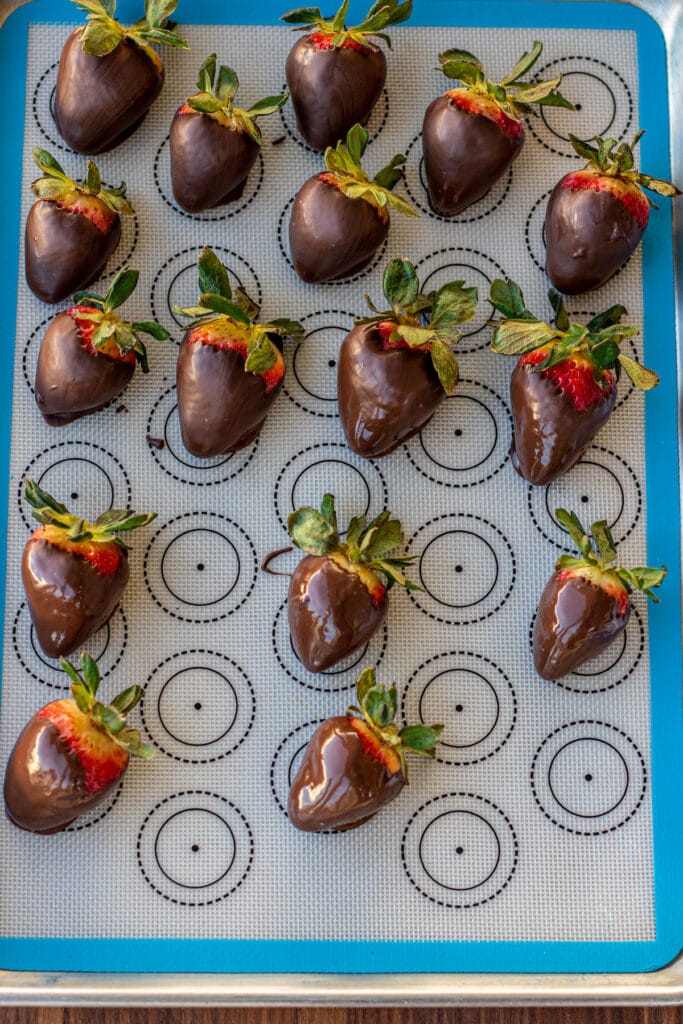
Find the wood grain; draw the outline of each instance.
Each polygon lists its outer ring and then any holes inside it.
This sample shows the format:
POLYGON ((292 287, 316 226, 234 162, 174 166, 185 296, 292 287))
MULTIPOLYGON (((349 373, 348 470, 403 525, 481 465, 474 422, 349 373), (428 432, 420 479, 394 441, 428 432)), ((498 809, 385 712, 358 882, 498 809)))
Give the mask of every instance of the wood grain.
POLYGON ((401 1009, 356 1010, 352 1009, 257 1009, 241 1010, 219 1009, 173 1009, 137 1010, 113 1009, 0 1009, 0 1023, 5 1024, 683 1024, 683 1009, 674 1008, 656 1009, 612 1009, 606 1008, 572 1009, 501 1009, 497 1010, 401 1009))

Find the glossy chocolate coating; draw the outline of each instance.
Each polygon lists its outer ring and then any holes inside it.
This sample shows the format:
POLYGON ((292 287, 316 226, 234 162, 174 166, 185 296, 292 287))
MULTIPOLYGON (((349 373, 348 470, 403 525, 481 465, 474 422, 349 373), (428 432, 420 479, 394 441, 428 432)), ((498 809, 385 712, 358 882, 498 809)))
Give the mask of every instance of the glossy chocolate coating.
POLYGON ((485 116, 467 112, 454 103, 446 93, 432 101, 425 114, 422 133, 425 175, 430 205, 439 216, 452 217, 461 212, 484 196, 518 156, 523 146, 524 134, 512 139, 496 124, 485 116))
POLYGON ((42 342, 37 365, 35 388, 36 402, 46 422, 52 426, 62 426, 100 409, 120 393, 134 375, 134 364, 125 363, 101 354, 91 354, 83 345, 77 324, 67 312, 61 312, 50 324, 42 342))
POLYGON ((580 577, 563 579, 557 570, 547 583, 540 600, 533 633, 533 654, 536 671, 545 679, 554 680, 569 674, 585 662, 601 653, 623 632, 630 618, 630 606, 624 615, 619 614, 616 601, 600 587, 580 577))
POLYGON ((606 190, 597 192, 590 189, 574 190, 563 188, 564 177, 555 187, 548 202, 544 230, 546 249, 546 272, 553 286, 563 293, 569 295, 586 292, 599 287, 612 277, 626 261, 640 242, 644 231, 621 201, 606 190))
POLYGON ((119 568, 110 576, 101 575, 84 557, 60 548, 39 537, 33 536, 27 541, 22 560, 22 576, 30 613, 38 640, 45 654, 51 658, 66 656, 82 647, 91 635, 107 622, 116 607, 127 582, 129 573, 127 557, 124 552, 119 568))
POLYGON ((77 756, 69 750, 61 738, 55 725, 49 720, 34 716, 21 733, 10 756, 5 773, 4 796, 7 816, 12 823, 21 828, 33 832, 48 834, 63 830, 80 814, 97 806, 118 783, 118 779, 96 793, 87 793, 84 770, 77 756))
POLYGON ((338 368, 338 399, 340 419, 350 448, 362 457, 373 458, 388 455, 425 426, 445 397, 445 393, 434 368, 430 353, 403 348, 384 350, 376 325, 357 325, 345 338, 340 349, 338 368))
POLYGON ((201 459, 237 451, 252 443, 261 430, 269 410, 282 386, 282 381, 266 395, 263 378, 244 370, 244 359, 235 351, 195 342, 189 343, 186 335, 179 353, 176 376, 179 417, 183 442, 188 452, 201 459))
POLYGON ((570 398, 540 372, 534 372, 518 362, 511 376, 510 391, 514 430, 510 454, 513 466, 520 475, 534 485, 547 485, 565 473, 578 461, 611 414, 617 397, 616 383, 610 395, 588 411, 578 411, 570 398))
POLYGON ((294 200, 289 227, 290 254, 297 273, 305 281, 311 283, 327 282, 353 276, 369 264, 386 238, 389 230, 389 219, 382 216, 376 207, 362 198, 349 198, 334 186, 326 183, 316 176, 305 182, 294 200))
POLYGON ((386 59, 381 49, 360 51, 347 47, 320 50, 312 43, 309 35, 304 35, 291 49, 285 65, 285 73, 299 132, 310 147, 322 151, 343 139, 354 124, 366 122, 380 96, 386 80, 386 59))
POLYGON ((96 154, 112 149, 132 133, 160 92, 164 81, 163 65, 158 64, 140 47, 130 39, 123 40, 110 54, 99 56, 84 53, 80 41, 81 28, 77 28, 67 39, 61 54, 54 100, 54 117, 58 130, 68 145, 78 153, 96 154))
POLYGON ((55 303, 84 288, 98 277, 120 241, 121 226, 118 214, 107 233, 103 232, 85 215, 59 207, 55 201, 38 199, 32 206, 27 217, 25 236, 25 267, 27 283, 35 295, 44 302, 55 303))
POLYGON ((257 158, 260 147, 247 132, 226 127, 205 113, 182 113, 178 110, 172 123, 170 135, 170 153, 173 190, 176 201, 188 212, 197 213, 239 198, 248 174, 257 158))
POLYGON ((291 786, 288 802, 288 815, 293 825, 302 831, 345 830, 362 824, 397 797, 405 786, 405 777, 401 771, 391 774, 386 767, 364 752, 359 737, 346 716, 338 716, 326 720, 315 731, 307 747, 299 770, 291 786))
POLYGON ((291 637, 295 652, 305 667, 312 672, 321 672, 335 664, 366 643, 384 621, 389 606, 386 592, 377 604, 357 574, 346 570, 326 556, 306 555, 298 564, 291 577, 288 594, 288 618, 291 637))

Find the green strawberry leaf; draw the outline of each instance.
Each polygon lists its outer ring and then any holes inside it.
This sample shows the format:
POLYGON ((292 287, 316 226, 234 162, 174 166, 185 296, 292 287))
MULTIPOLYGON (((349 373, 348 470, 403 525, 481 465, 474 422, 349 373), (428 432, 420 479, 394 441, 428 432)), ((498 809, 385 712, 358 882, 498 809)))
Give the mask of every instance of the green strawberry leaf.
POLYGON ((129 297, 136 288, 139 277, 139 271, 124 267, 115 276, 105 298, 105 302, 106 310, 113 310, 121 306, 129 297))
POLYGON ((239 88, 239 80, 237 74, 232 68, 225 66, 221 66, 219 70, 216 92, 217 97, 223 105, 228 105, 235 96, 239 88))
POLYGON ((340 542, 338 532, 332 523, 321 513, 309 506, 304 506, 291 514, 288 519, 287 528, 294 544, 299 548, 311 554, 320 555, 327 555, 337 550, 340 542))
POLYGON ((205 246, 201 251, 197 262, 200 292, 220 296, 228 300, 232 299, 232 292, 229 277, 227 270, 218 257, 209 246, 205 246))
POLYGON ((555 519, 566 529, 577 548, 581 553, 584 559, 595 563, 595 555, 592 548, 590 537, 586 532, 580 521, 574 512, 570 512, 561 508, 555 510, 555 519))
POLYGON ((402 258, 396 258, 391 261, 384 270, 383 279, 383 289, 386 299, 393 308, 409 306, 415 301, 419 293, 418 279, 415 267, 409 260, 402 258))
POLYGON ((637 388, 648 391, 660 383, 660 379, 655 372, 644 367, 631 358, 620 352, 617 360, 637 388))
POLYGON ((289 24, 313 26, 322 22, 325 20, 322 15, 319 8, 307 7, 291 10, 279 18, 289 24))
POLYGON ((168 339, 170 335, 168 331, 159 324, 155 322, 145 321, 136 321, 131 324, 132 331, 146 333, 155 339, 160 341, 168 339))
POLYGON ((376 670, 373 666, 363 671, 357 681, 356 688, 357 700, 362 706, 368 693, 376 686, 376 670))
POLYGON ((90 194, 97 195, 100 193, 102 183, 100 173, 96 165, 92 160, 88 160, 87 165, 86 186, 87 190, 90 194))
POLYGON ((538 321, 509 319, 496 324, 490 346, 495 352, 505 355, 520 355, 534 350, 557 339, 558 335, 557 329, 544 322, 538 321))
POLYGON ((97 56, 104 56, 114 51, 125 37, 125 30, 115 21, 108 20, 92 19, 81 32, 80 37, 81 46, 84 53, 97 56))
POLYGON ((289 94, 286 92, 278 95, 266 97, 259 101, 248 109, 246 113, 249 118, 256 118, 269 115, 275 112, 284 106, 288 99, 289 94))
POLYGON ((534 66, 541 54, 543 47, 541 41, 534 41, 532 48, 529 52, 525 52, 518 62, 505 78, 503 78, 499 84, 503 87, 515 83, 527 73, 534 66))
POLYGON ((216 53, 211 53, 202 64, 198 72, 197 85, 198 91, 211 94, 213 91, 213 87, 216 73, 217 59, 216 53))
POLYGON ((601 559, 604 565, 608 566, 612 564, 616 561, 617 554, 612 534, 605 520, 602 520, 591 525, 591 532, 601 559))
POLYGON ((202 93, 187 98, 187 104, 195 111, 208 114, 215 113, 222 109, 223 103, 220 99, 208 93, 202 93))
POLYGON ((250 372, 258 376, 262 375, 274 366, 277 360, 277 350, 271 340, 264 334, 259 336, 254 333, 248 347, 248 354, 244 366, 245 372, 250 372))
POLYGON ((555 325, 559 331, 566 332, 569 328, 569 319, 563 297, 554 289, 550 289, 548 295, 554 314, 554 321, 555 325))
POLYGON ((591 334, 597 334, 605 328, 619 323, 621 319, 627 312, 625 308, 621 305, 614 305, 594 317, 586 326, 591 334))
POLYGON ((435 749, 444 727, 443 725, 433 725, 429 727, 421 725, 403 727, 399 733, 402 744, 405 748, 429 757, 434 757, 435 749))
POLYGON ((489 300, 495 309, 502 313, 505 319, 535 321, 535 317, 526 309, 523 294, 518 284, 511 280, 495 279, 491 286, 489 300))
POLYGON ((459 370, 457 360, 450 346, 440 338, 434 337, 431 346, 431 356, 434 367, 445 392, 449 396, 454 393, 459 379, 459 370))
POLYGON ((143 690, 140 686, 134 685, 123 691, 111 702, 110 706, 121 715, 124 716, 137 705, 143 695, 143 690))
POLYGON ((463 281, 454 281, 443 285, 438 291, 433 301, 430 323, 430 327, 437 331, 471 320, 477 312, 478 292, 474 287, 465 288, 463 281))

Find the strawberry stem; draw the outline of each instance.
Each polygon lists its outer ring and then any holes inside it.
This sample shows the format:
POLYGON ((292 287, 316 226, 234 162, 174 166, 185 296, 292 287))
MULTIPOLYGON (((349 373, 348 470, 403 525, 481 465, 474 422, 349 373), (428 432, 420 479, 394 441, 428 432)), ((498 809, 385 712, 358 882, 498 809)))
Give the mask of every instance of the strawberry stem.
POLYGON ((394 194, 392 190, 403 176, 402 166, 405 162, 405 156, 401 154, 395 155, 386 167, 379 172, 372 181, 360 164, 368 142, 368 132, 359 124, 355 124, 348 131, 345 142, 339 140, 334 148, 330 146, 324 152, 324 161, 335 186, 345 195, 354 199, 363 199, 385 214, 387 205, 401 213, 411 216, 418 216, 417 211, 408 201, 394 194))
MULTIPOLYGON (((646 130, 642 129, 636 133, 630 145, 625 142, 618 143, 615 139, 596 136, 593 141, 598 145, 593 146, 571 134, 569 138, 576 153, 587 161, 585 168, 596 172, 602 176, 618 178, 655 192, 666 197, 673 197, 682 193, 673 183, 641 173, 635 166, 634 150, 646 130)), ((656 208, 655 204, 649 197, 645 196, 649 205, 656 208)))
POLYGON ((110 210, 119 215, 134 216, 134 210, 125 197, 127 185, 123 181, 118 188, 103 189, 99 170, 93 160, 88 160, 85 183, 79 183, 68 177, 56 159, 44 149, 36 146, 33 150, 33 160, 44 175, 31 183, 31 191, 40 199, 58 200, 69 197, 73 202, 78 194, 92 196, 102 201, 110 210))
POLYGON ((114 18, 116 7, 116 0, 72 0, 76 6, 86 13, 86 25, 81 34, 82 51, 97 56, 103 56, 114 51, 118 45, 126 39, 130 39, 156 57, 148 44, 156 43, 189 50, 187 42, 180 37, 175 30, 167 26, 168 19, 177 6, 177 0, 145 0, 145 16, 128 29, 114 18))
POLYGON ((294 31, 310 32, 312 31, 333 37, 333 48, 340 48, 349 40, 371 51, 378 49, 369 37, 373 36, 381 38, 391 50, 391 38, 381 30, 387 27, 399 24, 409 19, 412 13, 412 0, 376 0, 360 24, 351 28, 346 27, 345 20, 350 0, 343 0, 343 3, 332 18, 323 17, 318 8, 301 8, 293 10, 281 16, 281 20, 296 27, 294 31))
POLYGON ((206 58, 199 70, 197 85, 199 92, 187 98, 187 103, 192 110, 212 117, 227 128, 247 132, 258 145, 262 145, 262 135, 255 122, 256 118, 271 115, 287 103, 288 92, 264 98, 246 110, 235 107, 233 101, 239 89, 239 80, 235 70, 225 65, 217 69, 217 59, 215 52, 206 58))

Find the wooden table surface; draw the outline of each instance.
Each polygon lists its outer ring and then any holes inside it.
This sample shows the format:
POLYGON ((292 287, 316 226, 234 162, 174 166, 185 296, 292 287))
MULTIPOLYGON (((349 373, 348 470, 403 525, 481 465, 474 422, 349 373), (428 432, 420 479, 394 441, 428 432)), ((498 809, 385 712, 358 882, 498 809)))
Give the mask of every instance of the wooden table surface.
POLYGON ((209 1010, 191 1009, 163 1010, 83 1009, 79 1010, 45 1009, 0 1010, 0 1024, 683 1024, 683 1009, 547 1009, 452 1010, 400 1009, 359 1010, 345 1009, 268 1009, 243 1010, 213 1009, 209 1010))

